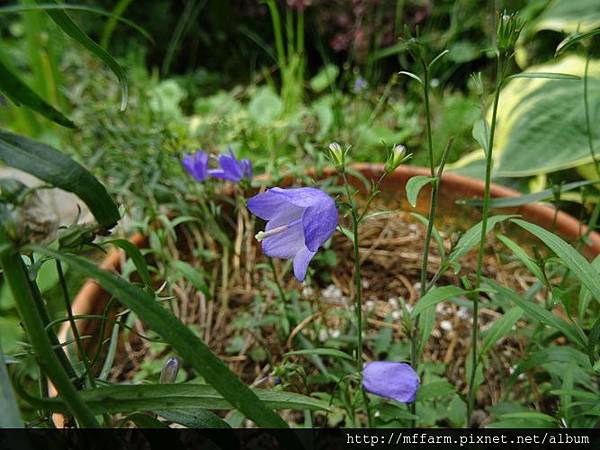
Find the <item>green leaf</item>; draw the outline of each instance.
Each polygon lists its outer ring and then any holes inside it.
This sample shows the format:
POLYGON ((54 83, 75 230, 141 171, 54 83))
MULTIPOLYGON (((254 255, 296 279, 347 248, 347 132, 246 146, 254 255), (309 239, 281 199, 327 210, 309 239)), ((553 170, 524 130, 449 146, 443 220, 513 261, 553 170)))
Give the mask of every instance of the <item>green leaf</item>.
POLYGON ((523 72, 515 74, 506 77, 504 81, 506 82, 512 79, 520 78, 539 79, 564 80, 569 80, 574 81, 581 80, 580 76, 569 74, 558 73, 546 72, 523 72))
POLYGON ((557 316, 540 305, 532 301, 524 299, 518 294, 512 290, 488 279, 484 281, 495 291, 513 302, 532 318, 560 332, 573 342, 578 344, 586 349, 586 338, 580 334, 577 328, 557 316))
MULTIPOLYGON (((537 202, 553 199, 554 197, 555 188, 550 188, 545 190, 519 196, 503 198, 494 198, 490 200, 489 206, 493 208, 514 207, 537 202)), ((562 193, 574 190, 584 186, 592 185, 597 183, 597 179, 592 181, 578 181, 564 184, 560 186, 560 192, 562 193)), ((472 206, 482 206, 484 202, 480 199, 467 199, 465 200, 460 200, 460 203, 472 206)))
POLYGON ((579 31, 584 32, 600 26, 600 4, 595 0, 555 0, 540 14, 530 26, 533 31, 548 30, 552 30, 561 33, 571 33, 579 31))
POLYGON ((432 398, 441 397, 447 396, 455 393, 455 387, 446 380, 441 380, 439 381, 435 381, 421 386, 418 391, 416 395, 416 401, 420 402, 432 399, 432 398))
POLYGON ((334 84, 339 74, 340 70, 338 66, 334 64, 326 64, 310 81, 310 86, 312 90, 318 93, 324 90, 328 87, 334 84))
POLYGON ((539 239, 559 257, 563 264, 573 272, 577 277, 592 293, 596 300, 600 302, 600 273, 578 251, 562 239, 554 234, 539 226, 520 219, 512 219, 512 222, 520 226, 534 235, 539 239))
POLYGON ((197 291, 201 292, 208 298, 210 298, 210 291, 207 284, 205 280, 204 273, 199 269, 193 267, 188 263, 183 261, 177 260, 171 263, 171 265, 182 277, 191 282, 194 287, 197 291))
POLYGON ((516 243, 506 236, 499 234, 496 237, 510 249, 532 274, 534 274, 539 281, 545 282, 546 278, 542 270, 539 266, 527 253, 527 252, 516 243))
POLYGON ((87 205, 99 224, 107 228, 114 226, 120 217, 117 206, 101 183, 87 170, 68 156, 45 144, 15 134, 0 130, 0 160, 4 161, 7 165, 24 171, 51 185, 72 193, 76 195, 87 205))
POLYGON ((124 418, 121 423, 124 424, 129 421, 133 422, 137 428, 148 429, 161 429, 168 428, 168 426, 162 422, 150 415, 141 413, 133 413, 124 418))
POLYGON ((212 412, 202 409, 195 409, 191 410, 181 409, 182 410, 175 409, 167 411, 155 411, 158 415, 171 422, 183 425, 188 428, 231 428, 229 424, 212 412))
POLYGON ((409 203, 413 208, 416 207, 417 200, 419 193, 424 186, 432 182, 434 178, 427 176, 422 175, 418 175, 409 179, 406 185, 406 189, 407 199, 409 203))
POLYGON ((487 155, 487 151, 489 143, 489 125, 486 119, 480 119, 473 125, 472 136, 485 152, 487 155))
POLYGON ((344 359, 351 361, 356 361, 353 357, 342 351, 334 349, 328 348, 315 348, 311 349, 307 349, 292 351, 285 353, 284 356, 298 355, 312 355, 329 356, 337 358, 344 359))
POLYGON ((422 85, 424 84, 420 77, 413 73, 408 71, 401 71, 397 73, 400 75, 404 75, 409 77, 415 80, 421 84, 422 85))
POLYGON ((600 34, 600 28, 583 33, 576 32, 568 36, 562 41, 558 45, 555 51, 555 55, 558 55, 573 46, 577 43, 581 41, 600 34))
POLYGON ((43 115, 43 116, 56 123, 69 128, 75 128, 76 126, 73 122, 52 106, 30 88, 7 68, 0 59, 0 92, 2 92, 18 106, 22 104, 43 115))
MULTIPOLYGON (((89 51, 105 62, 117 77, 121 88, 121 110, 125 110, 128 100, 128 87, 126 73, 118 63, 109 53, 90 38, 68 15, 64 10, 58 9, 46 9, 46 14, 69 36, 81 44, 89 51)), ((53 0, 49 0, 49 3, 56 4, 53 0)), ((35 1, 39 4, 38 0, 35 1)))
POLYGON ((557 422, 555 418, 546 414, 530 411, 525 412, 518 412, 502 414, 500 417, 501 420, 522 419, 523 420, 531 420, 531 419, 544 421, 553 423, 557 422))
POLYGON ((133 262, 139 275, 146 287, 151 288, 152 286, 152 282, 149 270, 144 257, 138 248, 134 244, 127 240, 123 239, 116 239, 105 242, 105 243, 114 245, 122 249, 133 262))
MULTIPOLYGON (((445 256, 445 248, 443 239, 441 235, 437 229, 434 224, 432 229, 432 233, 437 245, 442 260, 445 256)), ((410 215, 420 221, 426 227, 428 226, 429 220, 421 214, 412 212, 410 215)))
POLYGON ((0 429, 5 428, 25 428, 21 418, 20 413, 6 366, 4 355, 0 346, 0 407, 2 412, 0 415, 0 429))
MULTIPOLYGON (((450 254, 448 260, 448 264, 451 264, 457 261, 479 243, 483 226, 483 222, 479 222, 479 223, 467 230, 461 237, 453 250, 450 254)), ((486 230, 486 234, 490 232, 497 224, 501 222, 516 216, 512 215, 497 215, 488 218, 486 230)))
MULTIPOLYGON (((91 410, 97 414, 142 411, 160 411, 161 415, 168 411, 180 411, 193 412, 199 409, 218 410, 229 410, 235 408, 233 404, 225 399, 214 387, 205 384, 184 383, 180 384, 151 384, 129 385, 115 385, 80 391, 81 396, 91 410)), ((329 407, 326 402, 299 394, 263 389, 255 389, 250 391, 256 399, 255 406, 264 405, 269 408, 277 409, 316 410, 328 411, 329 407)), ((67 407, 60 398, 47 399, 34 397, 27 395, 26 400, 35 406, 58 412, 68 412, 67 407)))
POLYGON ((514 307, 503 315, 501 318, 495 321, 485 336, 483 343, 478 356, 481 359, 486 352, 491 349, 494 344, 500 339, 510 334, 512 328, 522 315, 522 309, 518 307, 514 307))
POLYGON ((42 254, 56 258, 69 264, 72 270, 94 279, 107 291, 120 301, 125 306, 130 309, 153 330, 161 336, 188 363, 235 408, 242 412, 259 426, 266 427, 287 427, 286 423, 263 403, 257 397, 211 350, 208 346, 170 312, 158 304, 153 296, 134 285, 130 284, 115 274, 98 268, 88 261, 80 257, 64 254, 42 247, 34 247, 42 254))
POLYGON ((455 286, 449 285, 450 286, 436 287, 433 288, 417 301, 417 302, 411 313, 411 317, 415 318, 427 309, 432 307, 448 299, 467 294, 465 290, 455 286))

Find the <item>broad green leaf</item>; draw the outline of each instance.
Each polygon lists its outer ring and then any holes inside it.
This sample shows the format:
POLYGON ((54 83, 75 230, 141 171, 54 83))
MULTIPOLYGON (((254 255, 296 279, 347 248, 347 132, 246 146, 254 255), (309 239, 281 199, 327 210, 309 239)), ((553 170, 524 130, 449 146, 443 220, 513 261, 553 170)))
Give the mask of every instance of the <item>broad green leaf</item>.
POLYGON ((442 397, 450 395, 455 393, 455 387, 446 380, 441 380, 439 381, 435 381, 421 386, 417 392, 416 397, 416 401, 419 402, 425 401, 437 397, 442 397))
POLYGON ((523 312, 521 308, 517 307, 514 307, 503 315, 500 319, 496 320, 486 334, 478 356, 481 359, 486 352, 490 350, 495 343, 500 339, 510 334, 513 326, 520 318, 523 312))
POLYGON ((315 348, 313 349, 306 349, 293 351, 285 353, 284 356, 288 356, 295 355, 299 356, 302 355, 311 355, 328 356, 336 358, 344 359, 352 361, 356 361, 353 357, 342 351, 334 349, 328 348, 315 348))
POLYGON ((544 282, 546 278, 542 270, 536 262, 528 255, 526 251, 515 242, 506 236, 499 234, 498 233, 497 237, 500 241, 510 249, 532 274, 534 274, 538 280, 544 282))
MULTIPOLYGON (((98 414, 141 411, 195 411, 199 409, 218 410, 228 410, 236 407, 229 402, 214 388, 205 384, 183 383, 181 384, 159 384, 117 385, 102 387, 80 391, 81 396, 91 410, 98 414)), ((265 404, 268 408, 278 409, 313 410, 329 411, 329 407, 326 402, 299 394, 265 389, 255 389, 250 391, 256 398, 256 406, 265 404)), ((67 407, 60 398, 45 399, 28 396, 25 398, 35 406, 58 412, 68 412, 67 407)))
POLYGON ((416 207, 417 200, 419 193, 423 187, 432 182, 433 178, 429 176, 418 175, 409 179, 406 185, 406 191, 407 199, 409 203, 413 208, 416 207))
POLYGON ((334 64, 326 64, 310 81, 310 86, 312 90, 318 93, 324 90, 333 84, 334 84, 339 74, 340 70, 338 66, 334 64))
POLYGON ((4 355, 0 346, 0 407, 2 412, 0 415, 0 429, 5 428, 24 428, 20 413, 6 366, 4 355))
POLYGON ((152 281, 145 258, 137 247, 129 241, 124 239, 115 239, 105 242, 114 245, 122 249, 133 262, 139 275, 146 287, 151 288, 152 286, 152 281))
POLYGON ((540 305, 530 300, 525 299, 511 289, 503 286, 489 279, 484 282, 499 294, 512 301, 532 318, 560 332, 573 342, 584 348, 587 348, 585 336, 582 336, 578 329, 564 320, 560 318, 540 305))
POLYGON ((561 238, 539 226, 520 219, 512 219, 512 222, 520 226, 534 235, 539 239, 558 256, 564 265, 571 270, 574 274, 592 293, 596 300, 600 302, 600 272, 594 268, 590 262, 574 248, 561 238))
MULTIPOLYGON (((46 248, 36 247, 35 250, 45 255, 56 258, 69 264, 72 270, 94 279, 107 291, 116 298, 125 306, 130 309, 153 330, 157 333, 220 394, 235 408, 242 412, 259 426, 266 427, 284 427, 288 426, 280 417, 270 409, 211 351, 209 347, 171 313, 156 302, 154 296, 136 286, 129 283, 113 273, 98 268, 84 258, 60 253, 46 248)), ((156 408, 165 409, 164 405, 156 408)), ((169 388, 167 384, 162 388, 169 388)))
POLYGON ((73 122, 52 106, 30 88, 7 68, 0 59, 0 92, 2 92, 18 106, 23 105, 41 114, 50 120, 56 123, 69 128, 75 128, 76 126, 73 122))
POLYGON ((465 290, 455 286, 449 285, 450 286, 436 287, 433 288, 417 301, 417 302, 411 313, 411 317, 415 318, 427 309, 433 307, 439 303, 449 299, 468 294, 465 290))
POLYGON ((417 354, 420 357, 424 350, 427 344, 432 333, 434 327, 436 323, 436 308, 425 308, 418 318, 419 331, 420 333, 417 354))
POLYGON ((175 409, 167 411, 155 411, 158 415, 169 421, 183 425, 188 428, 231 428, 229 424, 215 414, 204 409, 195 408, 189 410, 183 409, 179 410, 175 409))
POLYGON ((563 33, 585 32, 600 26, 600 4, 595 0, 555 0, 533 21, 530 27, 533 31, 550 30, 563 33))
MULTIPOLYGON (((69 16, 63 9, 46 9, 45 11, 50 18, 69 36, 78 42, 104 62, 105 62, 112 71, 117 76, 121 90, 121 110, 125 110, 128 100, 128 87, 126 74, 124 70, 114 58, 104 49, 90 38, 69 16)), ((53 0, 47 2, 51 4, 57 4, 53 0)), ((35 1, 39 4, 38 0, 35 1)))
POLYGON ((87 170, 68 156, 45 144, 15 134, 0 130, 0 160, 4 161, 7 165, 24 171, 51 185, 72 193, 76 195, 87 205, 99 224, 107 228, 114 226, 120 217, 117 206, 101 183, 87 170))
MULTIPOLYGON (((494 164, 493 177, 519 177, 539 175, 581 166, 592 162, 585 123, 585 107, 583 99, 583 82, 564 79, 512 78, 501 91, 493 152, 494 164)), ((528 68, 528 73, 568 73, 582 78, 585 70, 585 57, 569 55, 559 60, 537 66, 528 68)), ((600 60, 590 60, 588 84, 589 109, 591 113, 591 123, 595 124, 600 106, 600 60)), ((485 157, 483 150, 477 151, 464 156, 449 168, 461 174, 483 177, 485 164, 481 164, 485 157)), ((600 133, 596 127, 592 127, 592 141, 596 148, 600 148, 600 133)), ((488 121, 492 113, 488 110, 488 121)))

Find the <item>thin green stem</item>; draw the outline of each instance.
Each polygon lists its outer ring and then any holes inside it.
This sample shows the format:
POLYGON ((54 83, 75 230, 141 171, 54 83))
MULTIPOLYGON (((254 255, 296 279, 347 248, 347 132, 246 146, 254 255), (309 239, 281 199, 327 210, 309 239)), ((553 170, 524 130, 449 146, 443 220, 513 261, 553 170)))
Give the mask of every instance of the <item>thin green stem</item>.
POLYGON ((426 124, 426 129, 428 145, 428 155, 430 171, 431 176, 434 177, 435 175, 435 169, 433 145, 432 135, 431 120, 430 106, 429 89, 429 69, 427 63, 424 61, 422 61, 423 71, 423 90, 425 106, 426 124))
POLYGON ((280 305, 281 312, 284 322, 284 330, 286 334, 290 332, 290 327, 286 307, 286 299, 285 292, 282 285, 277 273, 273 258, 268 257, 269 265, 271 269, 273 277, 274 282, 277 288, 280 305))
POLYGON ((267 0, 267 5, 269 9, 271 17, 276 48, 278 59, 278 63, 282 72, 286 65, 286 58, 281 27, 281 23, 279 11, 277 6, 274 0, 267 0))
POLYGON ((0 253, 0 259, 4 272, 4 278, 18 302, 17 307, 39 364, 42 369, 48 376, 73 415, 82 427, 96 428, 100 426, 92 412, 82 400, 54 351, 51 341, 45 329, 24 264, 19 254, 12 246, 3 227, 0 225, 0 245, 3 249, 0 253))
POLYGON ((478 341, 478 326, 479 296, 477 292, 481 284, 487 228, 489 215, 490 203, 491 174, 493 166, 493 149, 495 129, 497 120, 497 115, 500 92, 503 79, 503 74, 500 54, 498 54, 497 61, 496 85, 495 89, 488 147, 486 157, 485 181, 483 202, 482 219, 482 225, 478 251, 476 275, 475 292, 473 299, 472 343, 471 346, 471 372, 469 378, 469 383, 467 413, 467 424, 468 424, 474 408, 475 393, 474 385, 477 368, 478 359, 477 355, 478 341))
POLYGON ((95 379, 92 373, 89 358, 86 351, 81 342, 81 337, 77 326, 74 317, 71 305, 71 300, 65 278, 61 262, 56 259, 56 266, 59 279, 59 283, 62 291, 68 318, 79 355, 80 354, 86 370, 86 374, 92 387, 96 387, 95 379))

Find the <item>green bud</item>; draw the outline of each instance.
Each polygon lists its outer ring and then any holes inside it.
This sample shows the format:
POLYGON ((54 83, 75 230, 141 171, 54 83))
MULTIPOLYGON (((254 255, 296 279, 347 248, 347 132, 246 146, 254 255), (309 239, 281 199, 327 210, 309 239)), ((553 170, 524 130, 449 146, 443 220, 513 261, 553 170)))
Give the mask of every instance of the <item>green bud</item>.
POLYGON ((509 14, 505 11, 500 16, 498 21, 497 36, 497 44, 498 50, 502 53, 511 53, 513 52, 521 31, 523 27, 523 23, 516 14, 509 14))
POLYGON ((162 384, 166 384, 173 383, 176 379, 179 370, 180 364, 178 359, 174 357, 168 358, 163 367, 160 374, 160 378, 159 382, 162 384))
POLYGON ((341 145, 336 142, 334 142, 328 145, 328 155, 330 159, 336 168, 343 168, 345 165, 345 158, 348 148, 342 149, 341 145))
POLYGON ((403 163, 407 158, 407 154, 405 146, 400 144, 396 144, 391 150, 388 155, 385 165, 385 172, 391 172, 403 163))

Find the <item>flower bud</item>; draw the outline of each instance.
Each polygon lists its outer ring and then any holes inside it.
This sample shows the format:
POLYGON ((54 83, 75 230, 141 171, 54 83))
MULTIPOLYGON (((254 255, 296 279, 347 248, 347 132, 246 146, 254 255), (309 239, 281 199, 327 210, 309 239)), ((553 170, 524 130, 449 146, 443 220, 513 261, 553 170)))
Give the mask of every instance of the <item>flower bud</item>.
POLYGON ((336 168, 343 168, 345 165, 345 157, 347 150, 342 149, 339 143, 335 142, 328 145, 328 155, 330 159, 336 168))
POLYGON ((401 164, 406 160, 406 147, 400 144, 396 144, 391 150, 388 155, 385 165, 385 172, 391 172, 397 168, 401 164))
POLYGON ((505 11, 500 16, 498 21, 497 36, 497 46, 500 53, 511 53, 513 52, 523 26, 522 21, 518 18, 517 14, 509 14, 505 11))
POLYGON ((180 364, 178 359, 174 357, 168 358, 163 367, 160 374, 160 378, 159 382, 162 384, 166 384, 173 383, 176 379, 179 370, 180 364))

